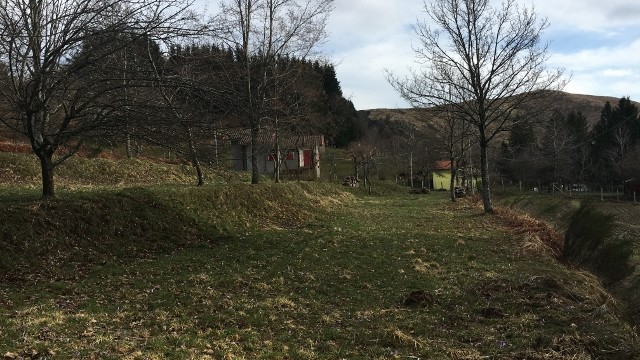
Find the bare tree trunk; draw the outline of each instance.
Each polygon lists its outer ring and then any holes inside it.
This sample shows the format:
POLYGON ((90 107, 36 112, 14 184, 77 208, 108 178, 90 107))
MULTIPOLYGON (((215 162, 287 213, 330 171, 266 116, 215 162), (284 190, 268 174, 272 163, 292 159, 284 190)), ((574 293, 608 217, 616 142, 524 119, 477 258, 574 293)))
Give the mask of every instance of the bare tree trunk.
POLYGON ((258 126, 251 126, 251 162, 252 166, 251 175, 251 184, 258 184, 259 182, 258 156, 258 133, 259 131, 258 126))
POLYGON ((410 184, 412 191, 414 187, 413 169, 413 150, 411 150, 410 153, 410 184))
POLYGON ((367 185, 368 189, 368 195, 371 195, 372 191, 372 186, 369 176, 370 178, 370 165, 366 164, 364 168, 364 177, 365 185, 367 185))
POLYGON ((126 149, 126 155, 128 159, 131 159, 132 157, 131 140, 131 136, 129 131, 129 127, 127 125, 126 135, 126 139, 125 143, 126 149))
POLYGON ((192 164, 196 170, 197 178, 197 186, 204 186, 204 178, 202 169, 195 147, 193 139, 193 134, 190 126, 186 125, 185 129, 187 133, 189 152, 191 159, 192 164))
POLYGON ((320 171, 321 171, 320 166, 320 154, 319 149, 317 145, 316 144, 313 148, 312 157, 313 170, 314 174, 314 178, 315 180, 319 180, 321 176, 320 171))
POLYGON ((36 149, 36 154, 40 161, 41 166, 42 182, 42 196, 45 198, 50 198, 55 196, 54 171, 55 167, 53 161, 53 152, 46 149, 36 149))
POLYGON ((358 162, 356 157, 354 155, 353 160, 354 177, 357 181, 359 179, 359 175, 358 162))
POLYGON ((278 184, 281 180, 281 175, 280 177, 281 171, 281 155, 278 133, 276 129, 275 145, 274 172, 274 181, 278 184))
POLYGON ((455 183, 456 169, 454 166, 454 158, 450 158, 450 162, 451 166, 450 171, 450 198, 452 202, 455 202, 456 200, 454 185, 455 183))
POLYGON ((218 139, 218 135, 217 131, 214 131, 214 155, 215 165, 216 167, 219 166, 219 158, 218 139))
POLYGON ((486 213, 493 213, 492 201, 491 200, 489 179, 488 156, 488 145, 485 139, 481 139, 480 143, 481 161, 481 167, 482 195, 484 211, 486 213))

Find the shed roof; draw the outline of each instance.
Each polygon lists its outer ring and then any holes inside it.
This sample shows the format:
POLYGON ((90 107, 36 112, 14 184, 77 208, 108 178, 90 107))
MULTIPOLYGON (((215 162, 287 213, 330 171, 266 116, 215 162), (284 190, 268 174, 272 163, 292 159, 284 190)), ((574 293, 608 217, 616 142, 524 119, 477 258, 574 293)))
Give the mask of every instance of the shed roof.
POLYGON ((435 162, 435 167, 433 167, 437 170, 450 170, 451 168, 452 162, 449 160, 439 160, 435 162))
MULTIPOLYGON (((277 133, 281 147, 294 148, 318 146, 325 146, 324 137, 323 135, 295 134, 280 129, 277 133)), ((251 145, 251 133, 250 129, 240 128, 242 129, 229 129, 220 132, 231 141, 243 145, 251 145)), ((261 128, 258 134, 258 144, 270 146, 275 143, 276 135, 276 129, 261 128)))

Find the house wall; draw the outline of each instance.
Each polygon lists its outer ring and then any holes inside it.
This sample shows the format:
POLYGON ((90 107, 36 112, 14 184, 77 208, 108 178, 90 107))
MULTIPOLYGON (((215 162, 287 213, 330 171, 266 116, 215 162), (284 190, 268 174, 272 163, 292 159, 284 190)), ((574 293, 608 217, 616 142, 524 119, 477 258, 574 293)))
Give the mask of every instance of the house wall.
MULTIPOLYGON (((253 168, 251 160, 251 147, 246 145, 232 144, 231 147, 231 169, 238 171, 252 171, 253 168)), ((269 166, 266 156, 258 155, 258 170, 261 174, 269 171, 269 166)), ((270 171, 273 172, 273 166, 271 166, 270 171)))
MULTIPOLYGON (((302 151, 300 150, 290 150, 287 154, 282 162, 281 167, 281 171, 285 172, 299 169, 302 165, 301 163, 302 159, 301 155, 302 151)), ((275 169, 275 162, 271 155, 266 155, 267 157, 265 172, 274 173, 275 169)))
MULTIPOLYGON (((231 144, 231 169, 238 171, 252 171, 251 154, 251 147, 237 144, 231 144)), ((302 150, 291 150, 292 156, 288 157, 282 162, 282 171, 291 170, 296 170, 303 167, 303 163, 304 159, 302 150)), ((275 161, 268 153, 258 154, 258 171, 261 173, 267 173, 272 174, 275 170, 275 161)))
POLYGON ((248 163, 250 166, 250 159, 251 158, 247 159, 247 148, 248 147, 236 144, 232 144, 230 151, 230 166, 232 170, 239 171, 248 170, 246 167, 246 161, 249 160, 248 163))
POLYGON ((449 170, 444 170, 442 171, 434 171, 433 174, 433 184, 434 190, 450 190, 450 186, 451 174, 449 170))

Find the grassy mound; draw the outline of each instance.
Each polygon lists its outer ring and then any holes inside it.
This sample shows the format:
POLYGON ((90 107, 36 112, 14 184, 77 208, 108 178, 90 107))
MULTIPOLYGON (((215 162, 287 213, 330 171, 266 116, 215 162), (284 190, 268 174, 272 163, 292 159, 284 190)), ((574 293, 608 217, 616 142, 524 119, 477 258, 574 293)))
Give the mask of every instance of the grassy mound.
MULTIPOLYGON (((55 182, 60 189, 72 189, 101 187, 150 185, 162 183, 167 184, 193 184, 197 182, 194 168, 187 164, 173 164, 143 159, 125 159, 119 160, 100 158, 94 158, 72 157, 56 168, 55 173, 55 182)), ((38 159, 32 154, 12 153, 0 152, 0 185, 7 186, 14 186, 35 188, 41 185, 40 169, 38 159)), ((207 182, 212 183, 228 182, 247 178, 246 174, 210 169, 205 168, 205 177, 207 182)))
POLYGON ((289 228, 303 226, 327 211, 328 207, 348 200, 351 196, 325 184, 305 183, 249 185, 239 183, 211 185, 199 188, 182 186, 165 186, 89 191, 66 194, 51 200, 26 200, 14 197, 0 198, 0 211, 2 215, 0 230, 0 279, 18 281, 34 277, 61 278, 74 278, 91 266, 112 261, 128 261, 176 251, 188 246, 210 244, 218 239, 243 234, 250 228, 289 228))

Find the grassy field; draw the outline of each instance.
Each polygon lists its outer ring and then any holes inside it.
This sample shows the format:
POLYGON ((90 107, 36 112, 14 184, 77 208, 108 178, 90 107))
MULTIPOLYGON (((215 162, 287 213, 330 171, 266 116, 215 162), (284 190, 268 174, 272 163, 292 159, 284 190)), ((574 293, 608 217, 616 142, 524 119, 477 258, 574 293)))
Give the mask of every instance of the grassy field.
MULTIPOLYGON (((451 204, 444 193, 411 196, 392 184, 377 184, 377 196, 367 196, 325 183, 246 184, 223 177, 202 188, 178 184, 137 187, 105 186, 61 191, 57 199, 42 201, 30 187, 0 186, 0 355, 8 359, 478 359, 638 359, 635 331, 618 316, 620 307, 592 275, 561 265, 553 256, 558 239, 545 225, 504 212, 496 216, 483 216, 473 200, 451 204)), ((93 178, 86 167, 82 167, 86 177, 93 178)))

